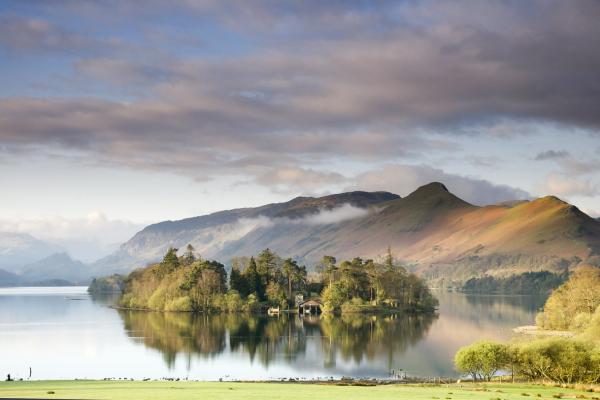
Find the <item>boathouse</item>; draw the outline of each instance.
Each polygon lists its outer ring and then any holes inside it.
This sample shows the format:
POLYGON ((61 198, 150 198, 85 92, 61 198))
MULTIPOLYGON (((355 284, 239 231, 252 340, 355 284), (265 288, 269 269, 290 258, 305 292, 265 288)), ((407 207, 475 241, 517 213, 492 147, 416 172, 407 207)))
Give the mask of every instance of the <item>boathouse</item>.
POLYGON ((310 299, 309 300, 301 302, 298 306, 298 310, 299 314, 310 314, 314 315, 319 314, 322 312, 322 304, 319 300, 310 299))

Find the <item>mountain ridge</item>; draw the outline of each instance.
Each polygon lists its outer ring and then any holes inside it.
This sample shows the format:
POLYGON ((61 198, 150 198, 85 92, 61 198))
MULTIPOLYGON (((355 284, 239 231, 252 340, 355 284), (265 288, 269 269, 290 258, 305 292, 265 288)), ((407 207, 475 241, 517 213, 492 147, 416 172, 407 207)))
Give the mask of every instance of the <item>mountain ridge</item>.
POLYGON ((219 212, 177 221, 166 221, 148 226, 122 245, 118 252, 95 263, 94 270, 107 273, 128 271, 159 259, 169 246, 182 248, 191 242, 202 256, 228 262, 232 257, 255 254, 267 246, 285 256, 291 256, 312 265, 326 253, 341 258, 363 257, 379 258, 390 245, 397 259, 431 280, 463 280, 484 275, 502 276, 529 271, 546 270, 561 272, 585 262, 600 264, 600 223, 575 207, 554 196, 548 196, 528 201, 516 201, 481 207, 469 203, 456 196, 442 183, 432 182, 403 197, 386 192, 350 192, 316 198, 298 197, 286 202, 219 212))

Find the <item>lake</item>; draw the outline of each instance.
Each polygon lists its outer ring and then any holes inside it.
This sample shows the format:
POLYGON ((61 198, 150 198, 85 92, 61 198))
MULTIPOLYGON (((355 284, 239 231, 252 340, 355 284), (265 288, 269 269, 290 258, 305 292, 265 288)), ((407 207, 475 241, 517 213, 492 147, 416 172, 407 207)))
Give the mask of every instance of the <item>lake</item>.
POLYGON ((433 316, 412 316, 408 315, 323 317, 218 315, 208 316, 179 313, 138 312, 118 310, 109 307, 114 297, 91 298, 84 287, 59 288, 0 288, 0 374, 27 379, 32 368, 32 379, 117 378, 173 378, 201 380, 262 379, 297 378, 388 377, 391 370, 403 370, 410 376, 456 376, 452 361, 455 351, 461 346, 479 339, 508 339, 512 334, 512 328, 533 323, 536 311, 543 305, 544 297, 467 295, 462 293, 434 292, 440 301, 439 313, 433 316))

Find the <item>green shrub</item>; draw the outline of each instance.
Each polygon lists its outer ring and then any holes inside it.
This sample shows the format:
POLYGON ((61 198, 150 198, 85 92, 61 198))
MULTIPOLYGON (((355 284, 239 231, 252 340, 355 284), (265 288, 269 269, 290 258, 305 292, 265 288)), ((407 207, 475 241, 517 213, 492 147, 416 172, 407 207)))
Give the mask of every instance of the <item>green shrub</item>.
POLYGON ((193 311, 191 299, 187 296, 181 296, 166 302, 164 309, 166 311, 193 311))
POLYGON ((155 290, 148 300, 148 308, 155 310, 165 310, 166 294, 166 288, 160 287, 155 290))
POLYGON ((579 340, 564 338, 549 338, 526 343, 517 346, 518 352, 517 369, 519 374, 530 379, 548 379, 563 384, 569 384, 577 382, 595 382, 599 377, 594 375, 593 371, 597 370, 598 366, 595 359, 595 350, 591 344, 579 340))
POLYGON ((586 329, 589 325, 591 321, 592 315, 592 314, 585 312, 580 312, 575 316, 571 322, 569 329, 573 331, 580 332, 586 329))
POLYGON ((246 312, 255 312, 259 310, 260 308, 260 302, 258 301, 258 297, 255 293, 251 293, 247 298, 245 303, 243 305, 242 310, 246 312))
POLYGON ((510 361, 509 351, 507 346, 503 344, 489 341, 480 341, 471 345, 463 347, 455 354, 455 363, 456 367, 460 372, 471 375, 474 380, 483 379, 490 381, 493 376, 500 370, 508 365, 510 361))

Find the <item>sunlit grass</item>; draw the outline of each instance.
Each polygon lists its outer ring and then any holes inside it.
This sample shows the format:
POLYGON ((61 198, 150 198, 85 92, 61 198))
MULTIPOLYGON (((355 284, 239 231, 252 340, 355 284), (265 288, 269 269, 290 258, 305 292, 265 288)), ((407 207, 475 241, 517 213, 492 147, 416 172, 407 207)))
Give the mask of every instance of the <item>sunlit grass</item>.
POLYGON ((271 400, 330 399, 367 399, 371 400, 404 399, 424 399, 489 400, 493 399, 508 400, 529 398, 544 399, 567 398, 600 399, 600 393, 595 393, 547 386, 516 384, 502 384, 476 385, 472 384, 431 386, 411 385, 354 386, 350 385, 293 383, 247 383, 217 382, 115 381, 33 381, 29 382, 0 382, 0 398, 45 398, 68 399, 225 399, 238 400, 267 399, 271 400))

